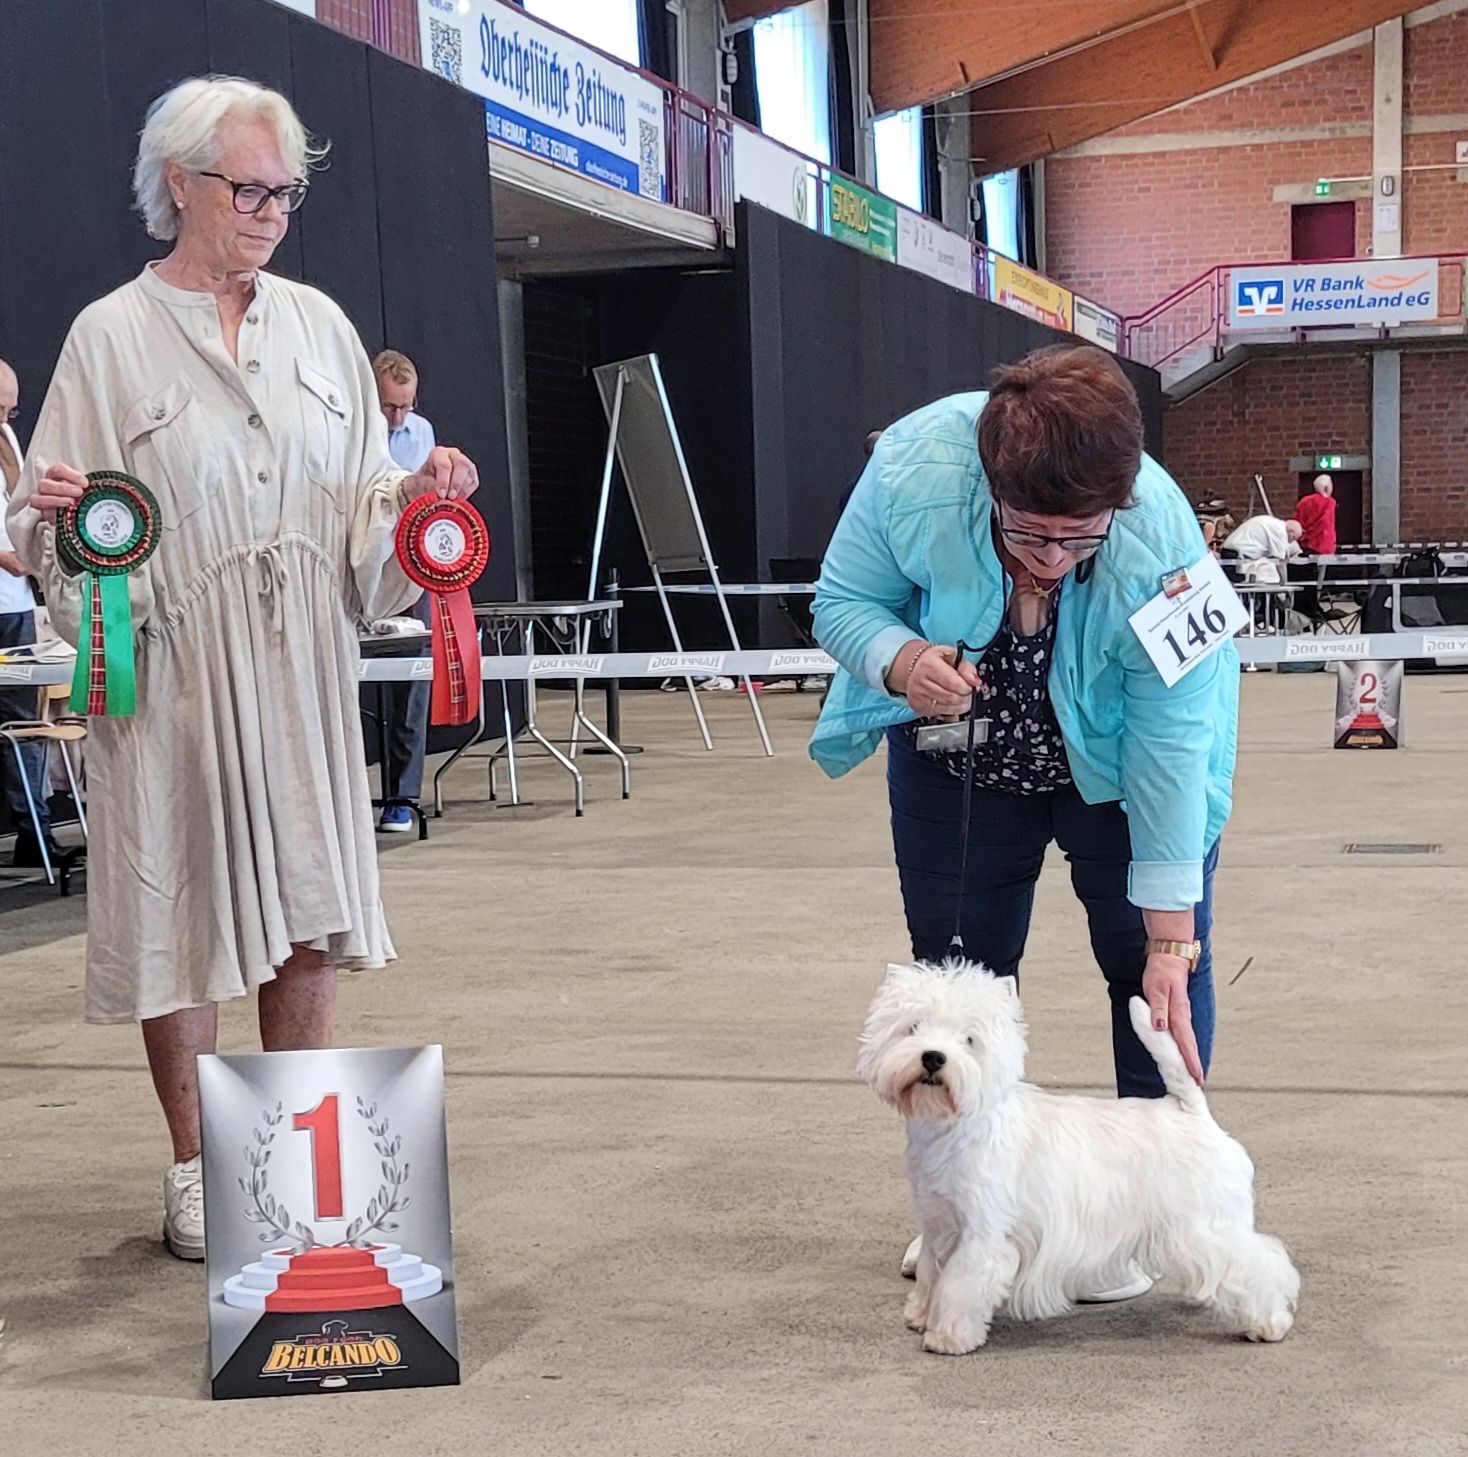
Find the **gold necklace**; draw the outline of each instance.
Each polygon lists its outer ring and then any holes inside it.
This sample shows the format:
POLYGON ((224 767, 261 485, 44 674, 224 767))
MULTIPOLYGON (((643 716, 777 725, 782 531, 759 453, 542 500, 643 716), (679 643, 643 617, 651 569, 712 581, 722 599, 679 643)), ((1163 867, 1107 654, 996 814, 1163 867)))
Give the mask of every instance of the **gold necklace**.
POLYGON ((1051 581, 1049 587, 1042 587, 1039 580, 1033 572, 1029 572, 1029 581, 1026 585, 1031 592, 1042 601, 1048 602, 1060 585, 1063 578, 1051 581))

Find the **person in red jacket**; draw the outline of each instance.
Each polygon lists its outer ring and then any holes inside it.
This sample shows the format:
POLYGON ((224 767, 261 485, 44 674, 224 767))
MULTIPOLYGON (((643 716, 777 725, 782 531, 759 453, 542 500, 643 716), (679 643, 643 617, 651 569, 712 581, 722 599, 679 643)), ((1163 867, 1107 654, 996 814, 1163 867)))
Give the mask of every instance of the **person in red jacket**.
POLYGON ((1333 497, 1333 482, 1330 474, 1320 474, 1314 480, 1312 493, 1299 499, 1294 512, 1294 519, 1300 522, 1302 528, 1301 547, 1307 553, 1315 555, 1328 555, 1336 552, 1336 503, 1333 497))

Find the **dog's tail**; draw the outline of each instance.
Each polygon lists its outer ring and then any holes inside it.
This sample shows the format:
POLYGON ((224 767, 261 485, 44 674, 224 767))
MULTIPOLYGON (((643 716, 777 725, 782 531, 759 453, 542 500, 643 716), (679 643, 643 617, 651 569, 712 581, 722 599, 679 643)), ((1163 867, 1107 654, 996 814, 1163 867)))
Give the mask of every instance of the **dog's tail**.
POLYGON ((1185 1110, 1209 1114, 1208 1105, 1203 1091, 1188 1071, 1171 1032, 1154 1030, 1148 1005, 1142 998, 1132 997, 1129 1003, 1129 1011, 1134 1030, 1157 1065, 1168 1094, 1177 1098, 1185 1110))

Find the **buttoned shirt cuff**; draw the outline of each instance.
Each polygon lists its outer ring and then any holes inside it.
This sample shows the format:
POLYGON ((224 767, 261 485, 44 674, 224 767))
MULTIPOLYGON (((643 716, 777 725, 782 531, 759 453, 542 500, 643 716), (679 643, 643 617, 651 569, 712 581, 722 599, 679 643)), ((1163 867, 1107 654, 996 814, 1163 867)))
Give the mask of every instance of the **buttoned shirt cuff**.
POLYGON ((1141 909, 1163 911, 1178 911, 1191 910, 1203 899, 1203 860, 1182 862, 1131 862, 1128 874, 1128 900, 1141 909))
POLYGON ((868 685, 896 699, 902 696, 890 692, 884 681, 903 645, 920 636, 905 626, 895 625, 881 630, 872 641, 866 651, 863 662, 863 673, 868 685))

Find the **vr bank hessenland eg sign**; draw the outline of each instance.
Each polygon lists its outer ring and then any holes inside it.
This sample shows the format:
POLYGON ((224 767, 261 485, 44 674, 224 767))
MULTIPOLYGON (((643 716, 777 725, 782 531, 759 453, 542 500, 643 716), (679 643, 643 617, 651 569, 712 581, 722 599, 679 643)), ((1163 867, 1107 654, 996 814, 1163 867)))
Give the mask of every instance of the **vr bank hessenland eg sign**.
POLYGON ((419 0, 420 46, 424 66, 484 98, 488 138, 559 164, 616 188, 659 201, 665 200, 662 91, 615 61, 570 40, 499 0, 419 0))
POLYGON ((1391 324, 1434 320, 1438 315, 1438 261, 1432 257, 1365 262, 1321 263, 1234 268, 1228 274, 1228 329, 1234 331, 1356 324, 1391 324))

